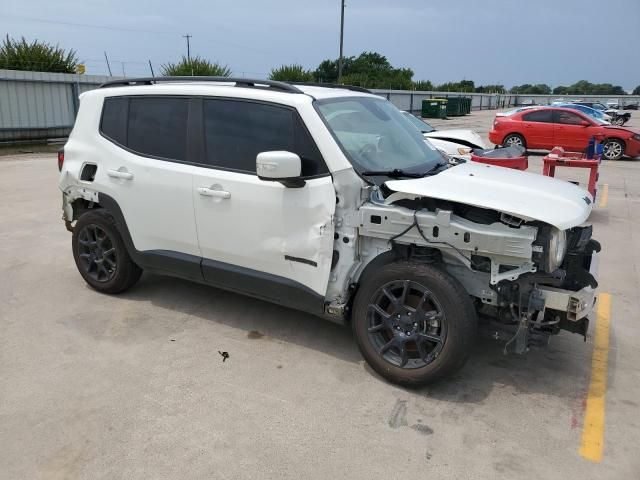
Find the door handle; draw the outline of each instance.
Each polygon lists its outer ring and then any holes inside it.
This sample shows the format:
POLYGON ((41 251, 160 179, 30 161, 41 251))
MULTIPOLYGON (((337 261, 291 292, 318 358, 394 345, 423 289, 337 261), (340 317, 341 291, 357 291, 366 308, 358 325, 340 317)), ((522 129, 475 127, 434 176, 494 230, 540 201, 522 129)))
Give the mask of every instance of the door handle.
POLYGON ((205 196, 225 199, 229 199, 231 197, 231 193, 227 191, 219 190, 215 190, 205 187, 200 187, 196 189, 200 195, 205 196))
POLYGON ((134 176, 133 174, 125 171, 115 170, 107 170, 107 174, 109 177, 128 180, 132 180, 134 176))

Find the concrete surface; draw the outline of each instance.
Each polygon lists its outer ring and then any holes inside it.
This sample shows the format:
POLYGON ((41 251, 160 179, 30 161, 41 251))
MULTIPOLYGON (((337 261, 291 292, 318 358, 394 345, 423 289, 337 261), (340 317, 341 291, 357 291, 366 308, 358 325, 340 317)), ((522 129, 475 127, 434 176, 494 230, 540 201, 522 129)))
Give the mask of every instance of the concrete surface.
MULTIPOLYGON (((604 457, 601 463, 591 463, 578 454, 591 367, 592 339, 584 343, 578 335, 563 333, 545 350, 535 350, 524 356, 503 356, 501 343, 480 339, 467 366, 453 378, 414 392, 386 384, 364 364, 348 330, 311 316, 185 281, 145 274, 133 290, 118 296, 100 295, 87 287, 76 270, 71 253, 71 237, 61 222, 55 154, 38 154, 0 157, 0 452, 0 479, 275 479, 380 478, 499 479, 530 478, 631 479, 640 477, 640 348, 639 309, 640 163, 630 160, 602 164, 601 184, 609 184, 608 205, 594 209, 591 219, 604 250, 599 261, 601 291, 612 293, 612 312, 604 457), (218 351, 227 351, 231 356, 224 364, 218 351)), ((494 112, 481 112, 455 121, 487 131, 494 112)))

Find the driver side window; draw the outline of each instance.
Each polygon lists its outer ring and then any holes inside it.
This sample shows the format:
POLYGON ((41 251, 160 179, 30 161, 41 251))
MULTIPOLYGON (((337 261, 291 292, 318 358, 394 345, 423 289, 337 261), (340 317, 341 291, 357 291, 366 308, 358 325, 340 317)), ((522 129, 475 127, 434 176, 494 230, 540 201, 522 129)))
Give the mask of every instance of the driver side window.
POLYGON ((581 117, 576 114, 570 112, 562 111, 557 111, 556 114, 556 123, 568 125, 580 125, 583 120, 581 117))
POLYGON ((261 152, 282 150, 292 152, 300 156, 302 169, 301 174, 303 178, 327 174, 328 170, 318 149, 299 116, 292 108, 276 105, 242 100, 222 99, 204 99, 204 117, 205 143, 207 163, 215 168, 225 169, 252 174, 256 174, 256 157, 261 152))

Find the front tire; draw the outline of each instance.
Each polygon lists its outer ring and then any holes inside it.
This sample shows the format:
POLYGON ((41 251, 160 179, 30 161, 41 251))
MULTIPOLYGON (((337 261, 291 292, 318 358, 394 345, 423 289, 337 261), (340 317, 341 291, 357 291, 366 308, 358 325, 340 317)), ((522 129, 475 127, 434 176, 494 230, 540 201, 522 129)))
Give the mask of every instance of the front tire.
POLYGON ((113 217, 103 210, 99 209, 83 214, 77 221, 73 231, 72 242, 73 254, 75 262, 80 274, 89 285, 96 290, 103 293, 113 294, 123 292, 135 284, 141 276, 142 270, 131 259, 127 251, 121 236, 116 227, 113 217))
POLYGON ((603 151, 602 156, 607 160, 618 160, 622 157, 624 153, 625 147, 624 143, 620 140, 616 139, 609 139, 604 142, 603 147, 603 151))
POLYGON ((463 366, 467 359, 476 334, 477 322, 474 306, 468 294, 459 282, 444 271, 432 265, 400 262, 385 265, 365 279, 359 289, 353 306, 352 327, 357 344, 367 363, 381 376, 393 383, 413 387, 427 384, 441 377, 449 375, 463 366))
POLYGON ((505 147, 517 146, 526 149, 526 143, 524 137, 519 134, 509 134, 503 139, 502 145, 505 147))

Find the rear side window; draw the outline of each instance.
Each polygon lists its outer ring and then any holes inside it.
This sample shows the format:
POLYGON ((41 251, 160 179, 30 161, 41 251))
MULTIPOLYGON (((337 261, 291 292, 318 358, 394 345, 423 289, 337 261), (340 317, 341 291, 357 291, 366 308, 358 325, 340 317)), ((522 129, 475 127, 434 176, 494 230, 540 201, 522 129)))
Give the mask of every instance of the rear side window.
POLYGON ((103 135, 121 145, 126 146, 127 142, 126 134, 127 130, 128 103, 129 99, 126 97, 106 97, 104 103, 101 124, 101 131, 103 135))
POLYGON ((157 97, 130 97, 127 134, 127 147, 142 154, 157 157, 185 161, 187 149, 187 129, 189 102, 189 98, 157 97))
POLYGON ((536 110, 523 115, 523 121, 533 122, 548 123, 553 123, 553 110, 536 110))
POLYGON ((268 151, 283 150, 298 154, 302 161, 302 177, 327 173, 328 171, 315 144, 295 111, 288 108, 259 103, 233 100, 204 99, 204 126, 207 163, 212 166, 250 173, 256 173, 256 158, 258 153, 268 151))

